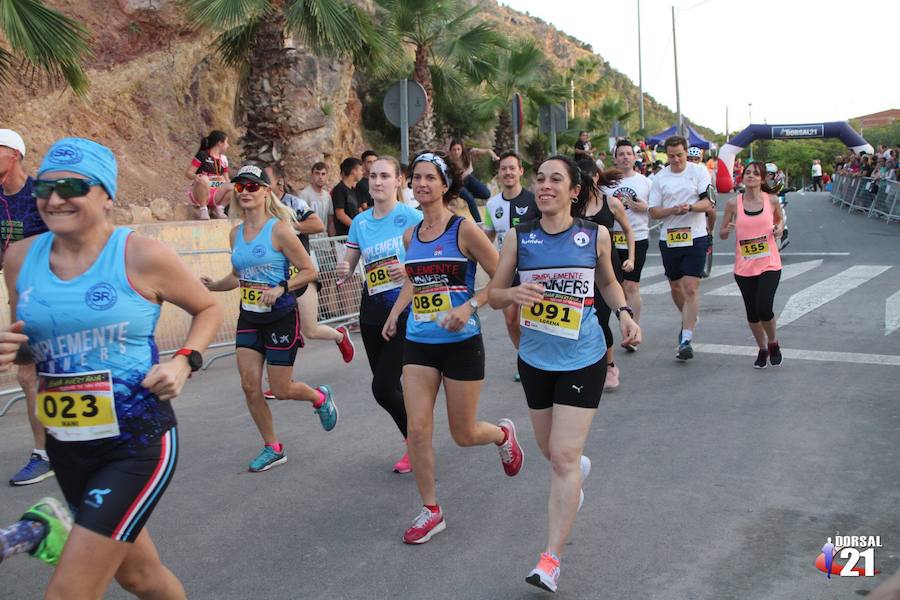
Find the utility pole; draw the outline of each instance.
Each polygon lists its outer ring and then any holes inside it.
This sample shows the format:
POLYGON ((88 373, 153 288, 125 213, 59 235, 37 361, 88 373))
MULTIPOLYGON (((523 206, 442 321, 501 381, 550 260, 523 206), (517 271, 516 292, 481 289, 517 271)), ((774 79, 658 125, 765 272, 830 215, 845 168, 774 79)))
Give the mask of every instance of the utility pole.
MULTIPOLYGON (((752 125, 752 103, 748 103, 748 109, 749 115, 750 125, 752 125)), ((751 141, 749 150, 750 154, 750 159, 752 162, 753 158, 753 148, 752 143, 751 141)))
POLYGON ((675 19, 675 7, 671 6, 673 37, 673 50, 675 73, 676 99, 677 119, 677 131, 679 135, 684 135, 684 131, 683 118, 680 103, 680 93, 678 73, 677 50, 675 19))
POLYGON ((645 126, 644 103, 644 99, 642 81, 642 64, 641 41, 641 30, 640 7, 640 0, 637 0, 637 14, 638 36, 639 73, 640 110, 640 128, 643 132, 645 126))

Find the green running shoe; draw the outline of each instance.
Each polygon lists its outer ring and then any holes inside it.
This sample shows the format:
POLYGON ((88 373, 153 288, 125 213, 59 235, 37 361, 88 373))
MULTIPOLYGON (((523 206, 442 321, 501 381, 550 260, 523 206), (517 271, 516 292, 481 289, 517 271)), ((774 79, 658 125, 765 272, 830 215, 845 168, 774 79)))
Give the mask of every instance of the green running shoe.
POLYGON ((270 446, 266 445, 254 459, 249 464, 249 472, 261 472, 266 471, 276 466, 286 463, 287 458, 282 445, 282 452, 277 452, 270 446))
POLYGON ((32 550, 31 555, 50 565, 55 566, 58 562, 73 524, 73 519, 67 507, 53 497, 45 497, 36 503, 23 514, 21 520, 30 520, 42 523, 46 529, 46 534, 36 549, 32 550))
POLYGON ((333 393, 331 389, 328 385, 319 385, 316 389, 324 395, 325 399, 322 405, 314 410, 318 416, 322 426, 325 431, 330 431, 334 429, 338 422, 339 416, 338 410, 333 399, 333 393))

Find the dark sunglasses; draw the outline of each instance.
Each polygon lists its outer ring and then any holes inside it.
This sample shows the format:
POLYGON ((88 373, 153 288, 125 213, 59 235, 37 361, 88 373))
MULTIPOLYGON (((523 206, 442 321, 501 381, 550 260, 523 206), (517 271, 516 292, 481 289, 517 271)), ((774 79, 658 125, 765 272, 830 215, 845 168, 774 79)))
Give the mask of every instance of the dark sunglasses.
POLYGON ((233 184, 233 187, 236 193, 241 193, 245 191, 249 193, 253 193, 257 192, 260 188, 265 187, 264 185, 256 182, 250 182, 244 183, 238 182, 233 184))
POLYGON ((33 188, 32 193, 33 197, 40 199, 48 199, 55 191, 60 198, 67 199, 84 196, 89 193, 91 186, 101 184, 99 180, 75 178, 64 178, 56 180, 45 180, 37 179, 33 181, 33 188))

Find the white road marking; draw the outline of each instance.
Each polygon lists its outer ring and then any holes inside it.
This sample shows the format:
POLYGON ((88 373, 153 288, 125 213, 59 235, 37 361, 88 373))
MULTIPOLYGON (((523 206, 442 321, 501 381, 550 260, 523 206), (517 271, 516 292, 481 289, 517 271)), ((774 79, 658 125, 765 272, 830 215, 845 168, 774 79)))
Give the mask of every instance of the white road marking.
MULTIPOLYGON (((783 282, 793 278, 818 267, 822 264, 823 260, 818 260, 808 261, 799 263, 783 265, 781 277, 780 281, 783 282)), ((741 296, 740 291, 736 283, 731 283, 727 285, 707 292, 706 295, 723 296, 741 296)))
MULTIPOLYGON (((781 252, 780 256, 850 256, 851 252, 781 252)), ((736 252, 724 252, 714 251, 714 255, 719 256, 734 256, 736 252)), ((647 256, 656 257, 662 256, 660 253, 648 253, 647 256)))
POLYGON ((900 329, 900 290, 888 298, 885 303, 885 336, 889 335, 898 329, 900 329))
MULTIPOLYGON (((900 356, 862 353, 838 352, 782 348, 782 353, 785 359, 792 359, 860 364, 868 364, 890 366, 900 366, 900 356)), ((742 356, 757 356, 758 348, 754 346, 741 346, 714 344, 696 343, 691 345, 696 352, 742 356)))
POLYGON ((809 287, 791 296, 777 319, 778 326, 783 327, 821 306, 856 288, 860 285, 888 270, 891 266, 865 265, 857 265, 809 287))
POLYGON ((644 266, 646 267, 642 270, 641 277, 642 281, 646 279, 660 275, 664 273, 664 267, 660 266, 652 266, 648 267, 644 266))
MULTIPOLYGON (((641 295, 656 295, 667 294, 670 292, 670 288, 668 280, 656 283, 641 289, 641 295)), ((733 272, 733 265, 720 265, 712 267, 710 277, 706 279, 712 279, 733 272)))

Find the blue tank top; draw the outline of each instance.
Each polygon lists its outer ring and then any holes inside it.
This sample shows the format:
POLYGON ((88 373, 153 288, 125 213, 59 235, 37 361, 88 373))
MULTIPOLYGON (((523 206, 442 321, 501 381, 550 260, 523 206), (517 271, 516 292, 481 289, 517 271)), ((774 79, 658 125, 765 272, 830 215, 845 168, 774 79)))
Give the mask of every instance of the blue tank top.
POLYGON ((39 375, 38 411, 50 434, 60 441, 92 444, 125 443, 132 452, 140 451, 176 424, 171 402, 161 400, 141 386, 141 382, 159 357, 153 333, 160 313, 160 306, 144 297, 132 287, 126 272, 125 255, 127 240, 132 230, 120 227, 115 229, 94 263, 82 274, 70 280, 61 280, 50 270, 50 254, 55 235, 49 232, 39 235, 31 245, 21 268, 16 286, 18 295, 17 318, 23 320, 39 375))
POLYGON ((284 254, 274 249, 272 241, 272 230, 278 220, 273 217, 268 220, 254 239, 247 243, 244 238, 244 223, 240 224, 237 228, 231 259, 232 265, 239 275, 241 292, 241 317, 258 322, 265 322, 281 318, 287 312, 296 308, 296 298, 294 294, 284 294, 277 299, 274 305, 266 306, 259 301, 264 291, 277 285, 283 280, 290 279, 290 262, 284 254))
POLYGON ((520 308, 521 339, 519 353, 523 361, 536 368, 548 371, 570 371, 580 369, 596 363, 606 352, 605 340, 594 307, 595 270, 597 263, 597 224, 576 218, 573 225, 565 231, 555 234, 544 232, 538 219, 516 227, 517 247, 517 268, 522 283, 539 283, 545 287, 544 300, 535 306, 520 308))
POLYGON ((466 303, 473 297, 477 263, 463 254, 459 249, 458 236, 462 218, 454 215, 441 236, 430 242, 421 241, 419 237, 420 223, 414 229, 406 255, 405 268, 414 290, 412 308, 408 316, 406 334, 407 339, 420 343, 435 344, 458 342, 480 334, 480 323, 477 314, 473 314, 461 331, 451 332, 438 325, 451 309, 466 303))

